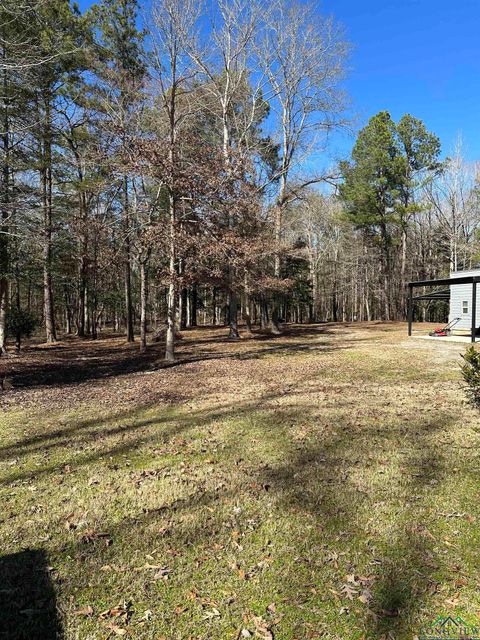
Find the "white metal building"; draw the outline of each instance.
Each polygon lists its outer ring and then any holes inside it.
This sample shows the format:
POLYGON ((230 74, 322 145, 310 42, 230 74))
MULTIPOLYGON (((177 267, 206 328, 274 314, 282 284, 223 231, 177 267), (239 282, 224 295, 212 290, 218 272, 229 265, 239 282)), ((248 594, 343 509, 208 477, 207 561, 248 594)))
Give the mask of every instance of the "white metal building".
POLYGON ((473 343, 480 332, 480 269, 452 272, 449 278, 408 282, 407 314, 408 324, 408 335, 411 336, 414 317, 414 308, 416 301, 443 301, 449 303, 449 321, 453 324, 454 319, 458 321, 450 329, 453 334, 469 336, 473 343), (414 296, 415 289, 423 289, 420 293, 414 296))
MULTIPOLYGON (((464 333, 470 335, 472 324, 472 284, 468 283, 452 284, 450 288, 449 322, 458 318, 460 319, 453 328, 453 333, 464 333)), ((455 271, 450 274, 450 278, 458 278, 470 276, 476 277, 480 277, 480 269, 465 271, 455 271)), ((477 331, 480 326, 480 290, 477 295, 476 306, 476 321, 477 331)))

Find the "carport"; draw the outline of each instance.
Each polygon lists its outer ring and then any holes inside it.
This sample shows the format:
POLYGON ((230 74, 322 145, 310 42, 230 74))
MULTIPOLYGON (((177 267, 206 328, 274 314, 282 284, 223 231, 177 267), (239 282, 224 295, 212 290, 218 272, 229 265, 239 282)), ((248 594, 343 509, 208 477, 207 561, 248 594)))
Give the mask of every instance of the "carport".
POLYGON ((480 282, 480 272, 478 275, 454 276, 449 278, 445 278, 432 280, 416 281, 408 283, 408 298, 407 307, 408 329, 408 335, 412 336, 412 331, 414 307, 416 301, 429 300, 439 300, 451 302, 452 296, 451 286, 460 286, 471 285, 471 289, 466 289, 472 293, 467 296, 467 312, 469 316, 471 343, 476 342, 477 324, 477 283, 480 282), (423 292, 418 295, 414 295, 414 290, 421 288, 436 289, 432 291, 423 292))

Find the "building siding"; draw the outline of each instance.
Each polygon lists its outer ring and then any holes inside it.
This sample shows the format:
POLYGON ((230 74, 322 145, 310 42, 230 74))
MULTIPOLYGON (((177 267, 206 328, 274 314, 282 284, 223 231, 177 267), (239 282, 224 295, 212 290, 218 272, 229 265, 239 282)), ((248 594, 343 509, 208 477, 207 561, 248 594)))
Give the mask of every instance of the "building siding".
MULTIPOLYGON (((461 318, 452 330, 471 330, 472 314, 472 284, 458 284, 450 286, 450 299, 449 322, 456 318, 461 318), (463 305, 464 300, 468 303, 468 312, 464 314, 463 305)), ((450 277, 458 277, 476 275, 480 276, 480 269, 468 271, 451 272, 450 277)), ((477 286, 476 324, 477 328, 480 327, 480 282, 477 286)))

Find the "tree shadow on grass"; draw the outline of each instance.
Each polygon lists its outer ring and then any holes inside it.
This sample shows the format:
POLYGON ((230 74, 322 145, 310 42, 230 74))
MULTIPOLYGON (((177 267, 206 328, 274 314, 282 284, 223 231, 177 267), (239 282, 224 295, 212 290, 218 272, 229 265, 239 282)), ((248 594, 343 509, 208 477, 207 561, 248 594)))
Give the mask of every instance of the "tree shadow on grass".
POLYGON ((190 339, 180 342, 177 354, 177 359, 173 364, 163 361, 164 347, 160 344, 151 344, 146 353, 140 353, 136 345, 127 345, 120 341, 70 341, 64 345, 45 348, 33 347, 19 359, 0 361, 0 374, 10 378, 14 389, 27 389, 42 386, 46 387, 75 385, 89 381, 181 366, 189 363, 230 358, 247 359, 260 357, 274 351, 284 355, 304 350, 334 350, 346 348, 347 344, 330 341, 312 342, 312 338, 332 333, 327 325, 290 326, 280 335, 254 333, 248 340, 237 343, 230 342, 227 336, 220 336, 212 330, 212 337, 190 339), (232 347, 236 345, 248 345, 248 351, 232 347), (298 344, 294 340, 305 340, 306 344, 298 344), (267 347, 263 346, 266 341, 273 343, 267 347), (218 349, 223 345, 227 346, 225 351, 218 349), (213 347, 213 351, 205 350, 209 346, 213 347))
MULTIPOLYGON (((402 505, 403 495, 390 494, 390 488, 386 488, 387 499, 395 499, 395 507, 388 519, 388 533, 383 531, 377 536, 369 534, 373 547, 369 550, 355 548, 355 531, 366 537, 368 511, 372 508, 376 494, 368 498, 355 486, 354 471, 368 464, 367 449, 378 435, 379 427, 373 425, 362 430, 362 442, 355 442, 347 438, 341 429, 322 440, 316 440, 301 448, 287 450, 284 460, 277 465, 266 465, 260 469, 249 468, 242 486, 250 484, 248 477, 274 500, 278 508, 296 515, 304 513, 313 517, 324 530, 324 540, 333 549, 339 545, 349 550, 348 557, 357 561, 363 553, 363 561, 374 560, 372 572, 371 599, 366 605, 360 605, 355 599, 351 606, 363 607, 363 622, 355 621, 363 626, 369 639, 404 637, 396 634, 410 632, 434 582, 435 558, 429 533, 415 507, 416 494, 442 479, 445 472, 444 462, 438 452, 432 450, 429 440, 437 430, 446 426, 454 417, 443 415, 431 420, 420 421, 411 426, 412 435, 417 438, 416 448, 402 459, 401 484, 413 500, 402 505)), ((175 547, 201 545, 216 539, 224 528, 221 506, 241 496, 240 485, 214 489, 197 485, 189 495, 106 527, 114 540, 140 536, 144 544, 152 536, 150 547, 154 547, 160 521, 173 519, 177 521, 168 543, 175 547), (183 513, 191 516, 205 508, 208 512, 208 525, 199 517, 190 517, 184 526, 181 522, 183 513)), ((115 541, 112 550, 99 548, 88 558, 94 567, 116 558, 115 541)), ((337 623, 339 632, 347 639, 353 628, 349 617, 339 616, 337 623)), ((291 599, 299 576, 287 574, 281 578, 287 589, 286 594, 291 599)), ((68 547, 71 557, 84 554, 85 548, 81 542, 68 547)), ((342 566, 338 571, 333 586, 339 590, 347 569, 342 566)), ((315 578, 321 582, 324 578, 321 564, 315 578)), ((241 433, 235 447, 243 452, 241 433)), ((275 430, 271 429, 267 437, 275 439, 275 430)), ((390 437, 394 442, 398 433, 391 433, 390 437)), ((313 555, 318 542, 312 541, 313 555)), ((308 531, 302 544, 308 544, 308 531)), ((376 492, 383 492, 378 486, 376 492)))
MULTIPOLYGON (((14 459, 15 467, 23 457, 35 454, 45 454, 52 450, 65 449, 66 453, 60 466, 58 461, 50 464, 43 463, 31 470, 12 469, 0 479, 0 486, 25 480, 32 480, 60 472, 63 466, 71 467, 75 470, 97 461, 108 460, 137 451, 141 447, 147 445, 163 446, 190 430, 207 426, 219 420, 240 419, 247 417, 253 412, 260 410, 263 400, 261 396, 254 400, 235 405, 228 403, 220 404, 214 407, 190 413, 173 408, 153 413, 139 419, 131 420, 136 414, 151 410, 153 405, 148 405, 107 415, 102 421, 96 418, 73 422, 70 426, 26 438, 0 448, 0 460, 14 459), (84 453, 79 453, 84 445, 90 445, 96 443, 93 451, 90 446, 84 453), (148 431, 151 426, 158 427, 158 430, 148 431)), ((282 396, 283 391, 276 394, 269 394, 269 401, 282 396)))
MULTIPOLYGON (((371 556, 368 565, 357 569, 371 574, 363 595, 366 599, 361 606, 357 600, 363 589, 360 583, 354 583, 355 594, 351 600, 344 597, 342 605, 347 613, 337 617, 338 631, 348 637, 352 627, 348 611, 364 605, 363 628, 366 632, 365 638, 374 640, 407 637, 399 634, 412 633, 419 611, 436 587, 432 574, 436 570, 435 541, 422 519, 422 508, 417 509, 417 497, 428 487, 429 494, 440 483, 446 472, 441 452, 432 448, 431 439, 435 432, 454 421, 455 417, 446 414, 432 420, 420 421, 409 426, 417 442, 407 457, 402 453, 401 482, 405 492, 396 496, 397 488, 385 488, 387 499, 395 502, 384 533, 373 524, 374 536, 369 529, 370 511, 375 505, 377 489, 369 498, 357 485, 360 470, 368 471, 368 454, 377 447, 378 427, 372 427, 362 431, 363 442, 337 434, 321 442, 310 445, 289 456, 284 463, 263 471, 259 482, 267 483, 280 501, 280 506, 295 513, 304 512, 313 515, 324 532, 324 541, 335 549, 344 549, 349 560, 338 572, 338 593, 348 573, 355 574, 356 568, 350 559, 371 556), (358 537, 370 540, 368 547, 361 552, 357 546, 358 537)), ((394 433, 392 451, 401 448, 401 443, 394 433)), ((285 579, 287 584, 295 580, 295 575, 285 579)))
POLYGON ((25 355, 25 359, 13 359, 4 363, 5 375, 11 379, 14 388, 23 389, 41 386, 63 386, 82 383, 91 380, 100 380, 106 378, 146 371, 156 368, 158 361, 161 357, 163 349, 156 345, 145 354, 141 354, 137 349, 129 345, 104 343, 100 342, 84 344, 80 342, 59 347, 54 352, 55 346, 44 349, 33 349, 25 355))
MULTIPOLYGON (((271 402, 284 397, 287 392, 281 388, 277 393, 270 392, 241 403, 223 403, 204 409, 186 413, 183 406, 175 404, 167 405, 157 410, 155 402, 150 402, 127 409, 112 411, 105 415, 82 419, 64 417, 63 426, 30 435, 0 447, 0 461, 14 459, 17 463, 24 457, 34 454, 46 454, 50 451, 65 448, 70 453, 64 463, 77 466, 120 453, 125 453, 143 444, 157 440, 161 443, 193 427, 201 427, 217 420, 227 420, 233 417, 242 418, 263 408, 265 402, 271 402), (90 445, 100 439, 105 440, 105 446, 91 456, 70 459, 71 451, 86 444, 90 445), (146 435, 141 432, 155 424, 163 430, 146 435), (121 441, 118 446, 109 447, 115 437, 121 441), (138 418, 148 411, 148 416, 138 418)), ((33 475, 41 475, 55 469, 48 466, 40 466, 32 473, 13 473, 2 482, 7 482, 33 475)), ((294 390, 288 389, 288 398, 293 398, 304 392, 301 387, 294 390)), ((311 378, 304 376, 303 383, 308 384, 311 378)))
MULTIPOLYGON (((383 451, 400 452, 407 439, 414 440, 407 454, 401 453, 402 485, 409 495, 423 491, 432 481, 439 482, 444 474, 444 465, 441 453, 432 450, 431 438, 455 418, 449 414, 438 414, 433 418, 403 424, 398 421, 365 425, 355 432, 355 423, 338 421, 334 430, 303 443, 296 444, 281 440, 282 431, 276 431, 268 416, 275 417, 276 423, 289 424, 302 412, 302 419, 314 420, 316 406, 288 407, 279 414, 269 408, 261 412, 268 417, 261 434, 284 453, 277 463, 249 469, 250 478, 261 486, 267 486, 279 509, 310 515, 327 528, 326 540, 333 545, 342 531, 348 533, 365 528, 365 513, 378 495, 368 497, 357 487, 358 471, 367 470, 370 463, 368 455, 376 450, 378 440, 385 438, 383 451)), ((380 638, 406 630, 427 597, 434 565, 429 536, 414 506, 399 503, 397 515, 391 524, 391 533, 378 542, 376 552, 379 563, 373 572, 372 601, 368 604, 371 614, 365 609, 365 626, 370 638, 380 638)), ((262 398, 239 405, 222 405, 194 415, 149 417, 126 427, 112 426, 112 436, 122 436, 120 429, 131 432, 132 437, 87 455, 66 460, 73 468, 112 456, 127 454, 145 444, 161 443, 190 429, 205 426, 217 420, 251 418, 254 414, 257 431, 262 398), (171 421, 167 428, 152 434, 141 433, 141 429, 154 423, 162 424, 171 421)), ((221 491, 197 488, 191 495, 108 527, 108 532, 115 539, 127 530, 130 540, 170 514, 190 513, 242 493, 228 485, 221 491)), ((217 519, 215 508, 209 528, 199 524, 177 525, 172 541, 176 547, 184 543, 199 545, 215 536, 222 526, 221 518, 217 519)), ((67 431, 73 449, 75 437, 91 437, 100 436, 105 427, 90 420, 67 431)), ((244 434, 235 434, 236 440, 229 445, 231 450, 248 452, 250 435, 247 428, 244 434)), ((47 475, 59 470, 57 465, 46 465, 30 474, 14 474, 6 481, 14 481, 34 475, 47 475)), ((59 429, 51 445, 66 447, 65 432, 59 429)), ((41 447, 41 439, 26 443, 26 449, 41 447)), ((77 549, 71 548, 72 555, 84 553, 84 545, 80 544, 77 549)), ((384 489, 384 498, 391 500, 391 486, 384 489)), ((285 575, 282 582, 295 584, 293 576, 285 575)), ((351 544, 351 556, 358 552, 346 536, 346 545, 351 544)), ((276 396, 270 393, 268 400, 274 400, 276 396)), ((349 623, 345 617, 344 632, 349 623)))
MULTIPOLYGON (((439 557, 435 550, 437 542, 427 527, 421 512, 415 502, 406 505, 398 517, 394 534, 385 546, 382 556, 382 562, 374 592, 374 613, 369 622, 369 633, 376 638, 394 638, 418 631, 420 624, 415 628, 416 617, 431 594, 436 591, 437 585, 432 575, 438 568, 439 557)), ((417 494, 424 492, 433 493, 435 486, 439 484, 446 474, 446 464, 441 451, 433 447, 428 438, 423 437, 410 457, 405 461, 403 472, 409 489, 417 494)))
POLYGON ((55 594, 49 573, 47 557, 43 550, 31 549, 0 557, 0 574, 1 578, 0 599, 0 638, 6 640, 59 640, 64 637, 61 624, 57 615, 55 594))
MULTIPOLYGON (((284 460, 275 465, 265 465, 260 469, 250 468, 247 473, 257 486, 268 487, 268 494, 277 504, 277 508, 297 514, 304 513, 314 517, 324 529, 327 544, 349 549, 349 556, 358 560, 361 553, 375 561, 370 588, 373 597, 364 608, 363 623, 368 638, 400 637, 396 633, 409 631, 434 582, 430 576, 435 569, 435 559, 429 534, 415 506, 415 495, 442 479, 445 472, 444 463, 438 452, 432 450, 430 440, 437 430, 446 426, 454 417, 441 415, 434 419, 420 421, 409 426, 412 436, 416 438, 416 446, 402 459, 400 484, 413 501, 402 504, 404 494, 390 496, 390 488, 377 487, 369 498, 357 487, 354 472, 368 467, 368 451, 381 432, 380 426, 372 425, 361 429, 361 441, 346 437, 341 428, 323 440, 315 440, 304 446, 286 448, 284 460), (367 536, 367 514, 378 494, 386 493, 387 500, 395 500, 395 507, 388 519, 388 534, 384 531, 373 540, 374 547, 368 551, 355 548, 355 531, 367 536)), ((176 548, 188 544, 201 545, 222 531, 222 522, 215 506, 240 495, 239 487, 227 486, 219 490, 198 487, 189 495, 107 528, 114 539, 123 537, 123 532, 128 531, 130 539, 141 534, 143 542, 151 526, 162 519, 192 514, 199 508, 208 507, 210 526, 196 520, 185 528, 178 523, 170 541, 176 548)), ((398 424, 398 433, 393 429, 388 438, 399 449, 404 428, 398 424)), ((351 628, 348 617, 339 618, 340 630, 348 637, 345 630, 351 628)), ((281 581, 291 590, 298 577, 285 575, 281 581)), ((275 439, 275 429, 267 422, 266 438, 275 439)), ((345 580, 346 567, 338 570, 337 581, 345 580)), ((237 443, 230 446, 245 451, 240 433, 237 443)), ((81 544, 77 551, 73 547, 68 550, 73 556, 82 549, 81 544)), ((322 581, 322 569, 317 578, 322 581)), ((108 557, 103 557, 102 562, 110 561, 108 557)), ((252 407, 244 407, 248 414, 252 407)), ((101 559, 91 557, 94 563, 101 559)), ((312 549, 319 543, 312 542, 312 549)))

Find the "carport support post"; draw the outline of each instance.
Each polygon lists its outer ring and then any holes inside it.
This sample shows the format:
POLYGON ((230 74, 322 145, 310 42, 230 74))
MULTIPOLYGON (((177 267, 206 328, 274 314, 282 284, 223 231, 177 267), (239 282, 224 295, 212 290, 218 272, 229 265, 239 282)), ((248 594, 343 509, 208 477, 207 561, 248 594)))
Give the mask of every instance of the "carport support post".
POLYGON ((412 284, 408 284, 408 301, 407 306, 408 328, 408 336, 412 335, 413 310, 413 288, 412 284))
POLYGON ((474 278, 472 285, 472 313, 471 320, 472 324, 471 331, 471 342, 475 344, 476 338, 476 311, 477 301, 476 303, 477 295, 477 282, 474 278))

